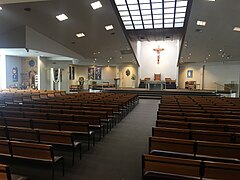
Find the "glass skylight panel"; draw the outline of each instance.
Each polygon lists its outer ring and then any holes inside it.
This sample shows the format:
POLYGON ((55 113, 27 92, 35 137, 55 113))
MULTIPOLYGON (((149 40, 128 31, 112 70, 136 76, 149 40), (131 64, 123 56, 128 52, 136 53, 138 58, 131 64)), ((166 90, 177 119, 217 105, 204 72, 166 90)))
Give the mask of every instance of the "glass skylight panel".
POLYGON ((175 22, 184 22, 184 18, 177 18, 176 17, 175 22))
POLYGON ((164 18, 172 18, 173 19, 174 18, 174 14, 166 14, 165 13, 164 18))
POLYGON ((139 3, 143 3, 150 4, 150 0, 139 0, 139 3))
POLYGON ((142 25, 142 21, 133 21, 134 25, 142 25))
POLYGON ((164 23, 173 23, 173 19, 164 19, 164 23))
POLYGON ((144 24, 152 24, 152 20, 144 20, 144 22, 143 20, 144 24))
POLYGON ((164 24, 164 27, 167 28, 173 28, 173 24, 172 23, 170 24, 164 24))
POLYGON ((154 13, 153 18, 154 19, 162 19, 163 18, 162 14, 160 15, 155 15, 154 13))
POLYGON ((141 16, 140 15, 140 12, 138 11, 130 11, 130 13, 132 16, 137 15, 141 16))
POLYGON ((186 12, 186 8, 188 7, 177 7, 176 9, 176 13, 183 12, 185 13, 186 12))
POLYGON ((145 29, 152 29, 153 27, 153 25, 149 25, 151 24, 147 25, 144 25, 145 29))
POLYGON ((152 3, 158 3, 162 2, 162 0, 151 0, 152 3))
POLYGON ((161 24, 154 24, 154 28, 163 28, 163 25, 161 24))
POLYGON ((142 15, 150 15, 151 14, 151 10, 143 10, 141 11, 142 15))
POLYGON ((141 17, 143 18, 143 20, 153 19, 152 18, 152 16, 150 15, 145 15, 141 17))
POLYGON ((151 6, 150 8, 150 4, 140 4, 141 10, 145 9, 150 10, 151 6))
POLYGON ((135 25, 135 29, 143 29, 143 25, 135 25))
POLYGON ((162 28, 168 28, 183 27, 186 15, 186 12, 189 0, 114 0, 120 15, 125 26, 127 30, 132 29, 141 29, 162 28))
POLYGON ((127 11, 119 11, 120 15, 123 16, 129 16, 129 12, 127 11))
POLYGON ((176 7, 177 6, 178 7, 185 6, 186 7, 188 3, 188 1, 177 1, 176 7))
POLYGON ((176 13, 175 16, 175 18, 178 18, 183 17, 184 18, 186 14, 184 13, 176 13))
POLYGON ((132 16, 132 20, 141 20, 141 16, 132 16))
POLYGON ((161 20, 154 20, 154 24, 160 24, 164 21, 161 20))
POLYGON ((131 25, 127 25, 124 27, 128 30, 131 30, 135 28, 131 25))
POLYGON ((125 6, 117 6, 117 7, 119 11, 128 10, 127 6, 123 5, 125 6))
POLYGON ((176 7, 175 6, 175 2, 165 2, 164 4, 164 8, 176 7))
POLYGON ((117 5, 121 5, 126 4, 125 1, 126 0, 115 0, 115 4, 117 5))
POLYGON ((162 14, 162 9, 153 9, 152 12, 154 14, 162 14))
POLYGON ((122 17, 123 22, 124 21, 128 21, 129 20, 130 21, 131 20, 130 16, 126 16, 122 17))
POLYGON ((175 25, 173 26, 178 27, 183 27, 184 25, 184 23, 175 23, 175 25))
POLYGON ((127 0, 127 3, 130 4, 138 4, 138 0, 127 0))
POLYGON ((162 7, 162 3, 152 3, 152 8, 155 9, 161 9, 162 7))
POLYGON ((123 21, 124 25, 132 25, 132 21, 123 21))
POLYGON ((129 5, 128 8, 129 6, 129 10, 139 10, 139 6, 137 5, 129 5))
POLYGON ((174 8, 165 8, 164 11, 164 13, 174 13, 174 8))

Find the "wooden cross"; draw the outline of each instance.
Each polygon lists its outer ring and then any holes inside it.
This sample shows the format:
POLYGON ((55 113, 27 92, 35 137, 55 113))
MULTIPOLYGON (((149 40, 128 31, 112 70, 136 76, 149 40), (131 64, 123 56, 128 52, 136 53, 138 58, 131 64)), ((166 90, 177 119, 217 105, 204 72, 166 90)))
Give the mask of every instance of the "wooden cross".
POLYGON ((160 54, 162 50, 163 52, 164 48, 160 48, 158 45, 158 48, 154 48, 153 50, 157 52, 157 64, 159 64, 160 58, 160 54))

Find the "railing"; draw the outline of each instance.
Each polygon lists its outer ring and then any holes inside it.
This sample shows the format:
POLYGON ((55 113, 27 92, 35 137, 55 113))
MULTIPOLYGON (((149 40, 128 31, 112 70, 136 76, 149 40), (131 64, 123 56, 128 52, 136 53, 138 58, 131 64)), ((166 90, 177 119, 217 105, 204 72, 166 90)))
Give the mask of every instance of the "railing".
POLYGON ((219 84, 221 83, 214 82, 214 83, 216 86, 216 94, 220 94, 219 93, 221 94, 221 91, 226 93, 226 91, 227 93, 229 89, 229 94, 232 95, 233 93, 237 93, 239 97, 238 89, 237 91, 237 89, 233 89, 233 88, 225 84, 226 85, 219 84), (220 90, 219 87, 223 88, 223 90, 220 90))

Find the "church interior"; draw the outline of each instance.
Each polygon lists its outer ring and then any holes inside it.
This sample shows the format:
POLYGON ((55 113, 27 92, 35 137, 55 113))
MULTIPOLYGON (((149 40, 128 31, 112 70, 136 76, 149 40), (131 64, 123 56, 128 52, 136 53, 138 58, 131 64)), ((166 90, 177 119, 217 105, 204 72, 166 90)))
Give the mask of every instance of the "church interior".
POLYGON ((43 179, 72 180, 80 179, 85 180, 151 180, 236 179, 240 179, 239 151, 240 123, 239 119, 240 107, 240 53, 239 49, 240 35, 239 13, 240 1, 234 0, 230 3, 222 0, 90 0, 86 1, 72 0, 14 0, 8 1, 0 0, 0 180, 39 180, 43 179))

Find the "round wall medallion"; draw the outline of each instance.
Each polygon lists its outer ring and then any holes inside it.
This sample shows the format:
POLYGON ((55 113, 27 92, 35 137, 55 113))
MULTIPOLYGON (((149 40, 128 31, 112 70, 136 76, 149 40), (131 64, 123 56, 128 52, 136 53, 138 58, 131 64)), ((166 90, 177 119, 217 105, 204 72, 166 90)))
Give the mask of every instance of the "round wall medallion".
POLYGON ((30 60, 29 62, 29 66, 32 67, 36 66, 35 65, 35 61, 34 60, 30 60))
POLYGON ((130 70, 128 68, 125 73, 126 73, 127 76, 131 75, 130 74, 130 70))

